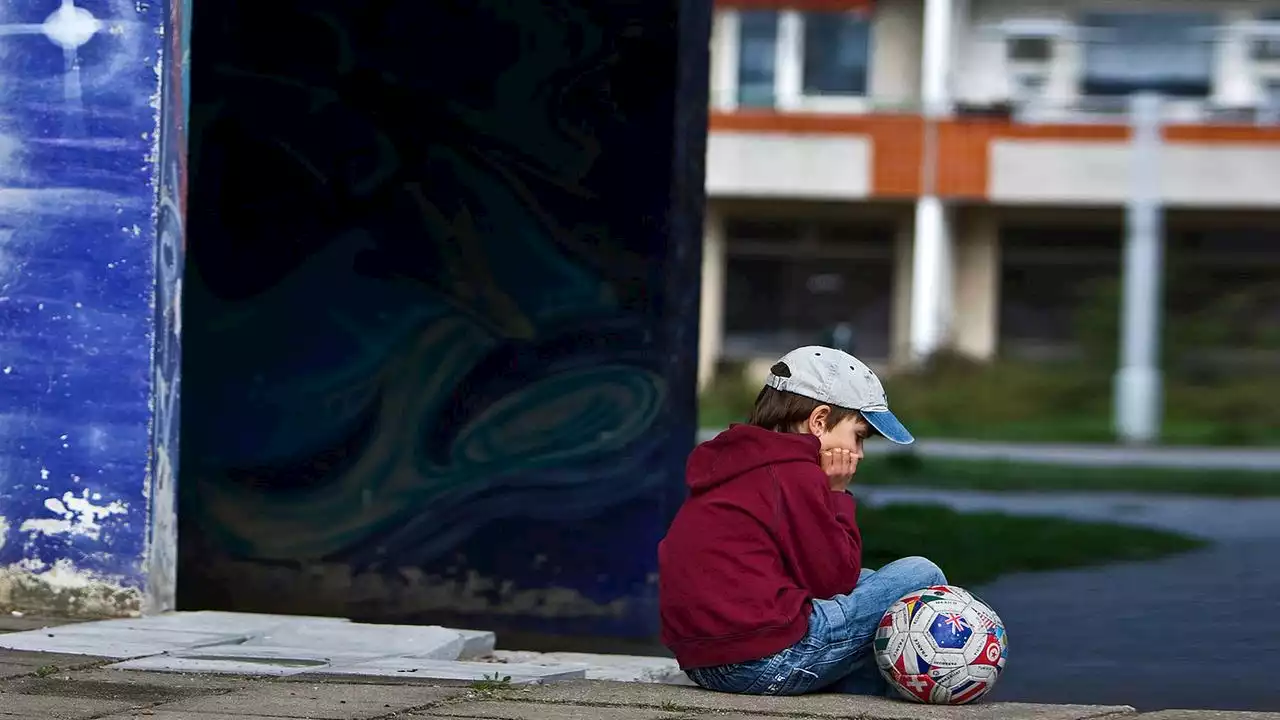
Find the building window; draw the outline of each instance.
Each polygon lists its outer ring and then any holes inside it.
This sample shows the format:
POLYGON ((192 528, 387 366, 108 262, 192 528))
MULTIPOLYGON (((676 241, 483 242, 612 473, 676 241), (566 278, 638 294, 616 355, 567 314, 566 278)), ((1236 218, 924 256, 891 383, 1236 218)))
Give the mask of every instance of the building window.
POLYGON ((744 11, 739 14, 739 50, 737 80, 738 105, 745 107, 773 107, 775 103, 776 67, 779 14, 773 11, 744 11))
POLYGON ((801 15, 803 27, 802 89, 806 96, 864 96, 867 91, 868 68, 870 51, 870 27, 866 16, 848 12, 806 12, 801 15))
POLYGON ((1272 113, 1280 113, 1280 78, 1266 79, 1262 85, 1262 104, 1263 108, 1272 113))
POLYGON ((1082 93, 1094 96, 1123 96, 1146 91, 1177 97, 1207 97, 1211 92, 1213 69, 1212 39, 1210 32, 1217 23, 1213 14, 1178 12, 1091 13, 1085 16, 1082 23, 1093 37, 1085 44, 1084 72, 1082 93))
POLYGON ((735 360, 778 356, 798 346, 847 342, 854 353, 873 359, 888 358, 893 274, 893 229, 887 226, 834 224, 792 221, 781 222, 731 219, 725 223, 726 249, 724 357, 735 360))
POLYGON ((1269 14, 1261 17, 1260 19, 1264 34, 1254 39, 1251 48, 1252 58, 1256 61, 1270 63, 1280 61, 1280 14, 1269 14))
POLYGON ((1122 232, 1116 227, 1040 226, 1015 225, 1001 227, 1001 280, 999 318, 1002 352, 1014 357, 1045 360, 1068 358, 1077 355, 1089 338, 1090 324, 1099 312, 1112 316, 1117 312, 1110 303, 1114 300, 1110 294, 1120 276, 1122 232))
POLYGON ((1009 61, 1015 63, 1030 63, 1041 64, 1050 62, 1053 57, 1053 41, 1047 37, 1011 37, 1006 42, 1006 56, 1009 61))
POLYGON ((737 106, 746 108, 799 107, 808 99, 864 97, 868 89, 870 46, 870 20, 863 13, 836 11, 767 11, 743 10, 737 12, 737 106))

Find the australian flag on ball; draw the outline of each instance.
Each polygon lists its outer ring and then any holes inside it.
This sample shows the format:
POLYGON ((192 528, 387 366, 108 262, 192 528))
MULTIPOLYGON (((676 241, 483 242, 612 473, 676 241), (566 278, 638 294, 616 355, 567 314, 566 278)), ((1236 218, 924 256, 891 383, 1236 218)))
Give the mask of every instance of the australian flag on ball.
POLYGON ((938 647, 945 649, 960 649, 964 647, 974 632, 968 620, 958 613, 939 613, 930 627, 929 632, 938 647))

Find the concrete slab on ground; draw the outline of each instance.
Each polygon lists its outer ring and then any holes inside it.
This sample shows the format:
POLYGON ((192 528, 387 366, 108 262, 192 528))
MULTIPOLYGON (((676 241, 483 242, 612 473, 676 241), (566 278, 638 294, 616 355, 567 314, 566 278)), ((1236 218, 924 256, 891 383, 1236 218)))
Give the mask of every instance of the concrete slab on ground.
POLYGON ((145 672, 190 673, 242 676, 265 676, 276 677, 301 674, 328 666, 326 662, 301 663, 287 664, 283 661, 267 662, 256 662, 251 659, 215 657, 183 657, 166 655, 137 658, 109 666, 110 669, 145 672))
POLYGON ((99 623, 83 623, 54 628, 0 635, 0 648, 18 650, 92 656, 121 659, 141 657, 173 651, 212 645, 243 642, 249 638, 245 635, 199 632, 176 631, 168 629, 144 629, 125 625, 115 626, 99 623))
POLYGON ((548 666, 528 664, 501 664, 455 661, 443 661, 424 658, 394 657, 377 659, 362 663, 311 670, 310 673, 321 676, 329 675, 396 676, 413 675, 430 680, 446 680, 477 681, 489 678, 508 678, 511 684, 545 683, 579 679, 585 679, 586 667, 568 665, 548 666))
POLYGON ((195 632, 253 636, 268 633, 280 627, 299 624, 322 627, 347 626, 352 624, 350 620, 345 618, 244 613, 217 611, 192 611, 188 612, 174 612, 141 618, 124 618, 87 623, 92 626, 127 627, 148 630, 168 630, 182 632, 195 632))
POLYGON ((489 656, 495 651, 496 643, 496 636, 494 632, 475 630, 455 629, 463 638, 464 644, 462 650, 457 659, 462 660, 473 660, 489 656))
POLYGON ((334 652, 318 649, 246 645, 236 645, 221 645, 135 659, 107 666, 111 669, 151 672, 206 673, 245 676, 286 676, 312 672, 335 665, 360 663, 385 657, 379 653, 363 652, 334 652))
MULTIPOLYGON (((123 660, 115 669, 146 671, 211 673, 258 676, 284 676, 402 656, 414 659, 368 666, 365 671, 377 675, 393 672, 427 672, 430 660, 448 661, 477 658, 491 653, 496 639, 492 632, 448 629, 437 626, 402 626, 352 623, 348 619, 203 611, 166 614, 161 616, 89 622, 0 635, 0 648, 123 660)), ((0 675, 26 675, 28 669, 4 667, 4 657, 0 655, 0 675)), ((473 674, 468 671, 449 667, 442 669, 444 679, 473 674)), ((543 669, 537 676, 544 679, 558 676, 543 669)))
POLYGON ((514 663, 552 666, 569 665, 586 667, 585 679, 633 682, 666 683, 693 685, 674 659, 657 657, 627 655, 561 652, 495 651, 492 656, 495 664, 514 663))
POLYGON ((368 652, 386 656, 410 656, 443 660, 456 660, 465 649, 466 639, 459 632, 436 626, 423 626, 315 623, 292 623, 282 625, 260 634, 256 634, 244 643, 246 647, 258 645, 316 650, 326 652, 368 652))

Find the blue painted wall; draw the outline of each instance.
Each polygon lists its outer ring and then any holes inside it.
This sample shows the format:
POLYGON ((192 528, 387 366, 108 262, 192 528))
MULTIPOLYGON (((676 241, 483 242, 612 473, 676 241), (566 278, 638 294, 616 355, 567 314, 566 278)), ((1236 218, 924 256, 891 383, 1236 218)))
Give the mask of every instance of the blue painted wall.
POLYGON ((159 603, 172 596, 172 537, 164 528, 172 525, 172 483, 153 485, 149 466, 153 426, 162 430, 158 448, 171 448, 177 343, 161 341, 156 355, 166 367, 153 376, 153 321, 158 313, 166 337, 174 324, 172 284, 157 296, 156 285, 180 275, 181 220, 175 202, 181 141, 166 128, 176 96, 160 94, 161 76, 170 70, 163 5, 120 0, 0 0, 0 604, 90 614, 138 611, 149 582, 159 603), (164 271, 157 275, 157 227, 165 249, 164 271), (155 391, 163 377, 171 389, 155 391))
POLYGON ((709 2, 546 0, 539 3, 298 0, 226 0, 195 7, 188 274, 184 291, 180 605, 188 607, 337 614, 368 619, 438 621, 562 634, 649 636, 656 630, 655 546, 683 493, 682 467, 695 435, 695 366, 709 2))

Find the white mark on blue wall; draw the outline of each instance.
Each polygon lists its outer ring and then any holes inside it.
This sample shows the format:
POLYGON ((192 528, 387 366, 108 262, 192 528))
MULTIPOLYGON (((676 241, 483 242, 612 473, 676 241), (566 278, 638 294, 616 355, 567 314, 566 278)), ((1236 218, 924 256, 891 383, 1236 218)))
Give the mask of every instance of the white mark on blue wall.
POLYGON ((128 513, 128 506, 119 500, 100 504, 102 497, 99 493, 92 493, 86 489, 78 497, 68 490, 61 498, 47 498, 43 506, 56 517, 24 520, 19 529, 20 532, 37 533, 47 535, 57 535, 80 536, 95 540, 100 539, 101 527, 99 522, 113 515, 122 515, 128 513))
MULTIPOLYGON (((83 108, 83 99, 80 58, 77 50, 92 39, 102 28, 103 24, 89 10, 76 6, 73 0, 62 0, 60 6, 41 23, 23 23, 0 26, 0 35, 41 34, 63 50, 64 61, 63 90, 64 99, 79 110, 83 108)), ((75 134, 83 135, 82 119, 78 113, 70 117, 77 125, 75 134)))

